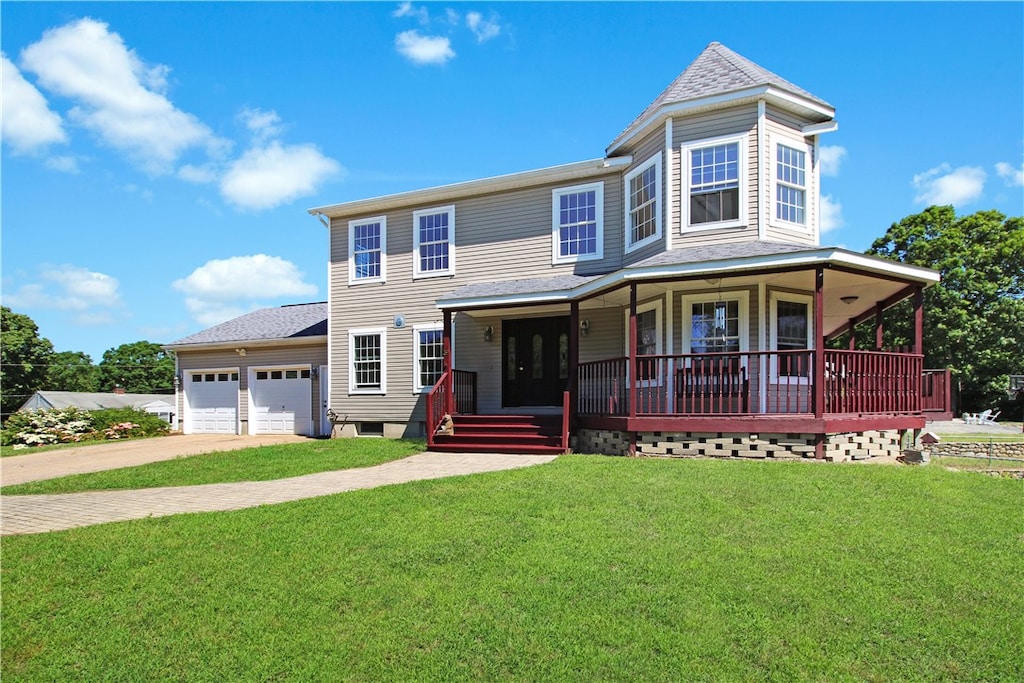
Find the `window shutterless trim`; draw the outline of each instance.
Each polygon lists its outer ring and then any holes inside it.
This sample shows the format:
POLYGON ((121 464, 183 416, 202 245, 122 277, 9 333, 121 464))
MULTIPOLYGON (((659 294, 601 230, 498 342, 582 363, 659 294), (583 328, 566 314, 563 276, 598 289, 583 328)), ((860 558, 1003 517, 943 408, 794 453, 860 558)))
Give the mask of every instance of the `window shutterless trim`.
POLYGON ((801 233, 810 233, 812 229, 812 218, 815 214, 814 196, 811 191, 814 181, 812 173, 814 167, 813 146, 802 140, 775 133, 769 135, 770 153, 770 208, 769 221, 773 226, 801 233), (780 146, 804 154, 804 185, 784 181, 779 177, 778 170, 780 146), (778 194, 781 186, 804 194, 804 218, 803 222, 791 221, 779 217, 779 202, 778 194))
MULTIPOLYGON (((769 342, 770 350, 778 351, 778 302, 785 302, 807 305, 806 336, 806 350, 813 351, 814 347, 813 337, 814 303, 813 297, 808 295, 777 291, 770 291, 769 296, 770 334, 769 342)), ((786 379, 788 383, 803 384, 809 383, 809 376, 795 375, 781 375, 778 371, 778 362, 770 363, 769 372, 769 380, 776 383, 781 377, 786 379)))
MULTIPOLYGON (((604 182, 552 189, 552 264, 574 263, 581 261, 598 260, 603 258, 604 218, 603 214, 604 202, 603 194, 604 182), (561 249, 562 245, 561 234, 562 225, 561 220, 561 198, 565 196, 588 193, 594 191, 595 227, 595 246, 594 251, 572 255, 561 255, 561 249)), ((567 225, 577 226, 582 223, 578 221, 567 225)))
POLYGON ((413 279, 455 275, 455 205, 445 206, 413 211, 413 279), (442 269, 422 269, 421 246, 423 246, 420 219, 422 218, 442 214, 447 214, 447 240, 432 240, 424 244, 445 245, 445 257, 447 261, 447 267, 442 269))
POLYGON ((350 285, 369 283, 382 283, 386 281, 386 247, 387 219, 385 215, 376 217, 348 221, 348 281, 350 285), (375 250, 378 255, 379 275, 359 277, 357 270, 356 257, 356 245, 355 234, 357 228, 376 224, 379 225, 379 248, 375 250))
POLYGON ((662 199, 662 160, 660 151, 624 176, 624 227, 625 253, 629 253, 660 240, 663 234, 662 199), (634 242, 632 238, 633 230, 633 214, 635 208, 632 203, 631 181, 651 168, 655 169, 653 182, 654 188, 653 199, 646 203, 652 207, 654 226, 653 233, 634 242))
MULTIPOLYGON (((421 369, 420 365, 422 360, 420 334, 423 332, 443 332, 443 325, 439 323, 422 325, 416 325, 412 327, 413 337, 413 374, 412 383, 414 395, 429 392, 433 385, 425 385, 421 384, 421 369)), ((442 374, 443 372, 443 354, 442 357, 442 374)))
POLYGON ((349 329, 349 360, 348 364, 349 380, 349 394, 383 395, 387 393, 387 377, 386 328, 349 329), (356 360, 355 355, 355 341, 357 337, 371 337, 378 336, 379 352, 378 366, 379 374, 379 386, 357 386, 356 360))
MULTIPOLYGON (((637 305, 637 315, 655 310, 656 340, 655 355, 660 355, 664 353, 664 299, 658 298, 637 305)), ((631 346, 629 337, 630 329, 629 323, 630 311, 627 306, 624 311, 625 347, 627 354, 631 346)), ((641 379, 636 383, 638 387, 660 386, 664 380, 660 373, 658 377, 641 379)), ((627 373, 631 375, 633 364, 628 364, 627 373)))
POLYGON ((749 166, 747 155, 748 133, 743 133, 685 142, 680 145, 681 165, 681 194, 680 211, 681 219, 680 232, 684 233, 733 228, 747 226, 749 219, 748 195, 749 175, 749 166), (692 151, 729 144, 737 144, 737 218, 710 222, 691 224, 691 201, 693 194, 692 172, 693 170, 692 151))

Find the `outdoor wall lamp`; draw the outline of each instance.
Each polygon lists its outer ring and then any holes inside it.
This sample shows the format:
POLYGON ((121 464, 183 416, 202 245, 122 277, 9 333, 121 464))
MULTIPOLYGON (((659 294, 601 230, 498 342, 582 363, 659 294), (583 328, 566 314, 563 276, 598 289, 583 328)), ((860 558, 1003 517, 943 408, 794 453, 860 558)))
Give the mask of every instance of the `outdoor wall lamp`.
POLYGON ((240 349, 235 349, 239 356, 244 357, 246 356, 246 349, 244 348, 238 348, 240 349))
POLYGON ((590 322, 587 318, 580 321, 580 331, 583 336, 587 336, 589 334, 590 326, 590 322))
POLYGON ((849 295, 840 297, 840 299, 844 304, 851 305, 857 301, 858 301, 859 297, 855 295, 849 295))
POLYGON ((484 331, 484 341, 489 342, 492 340, 494 331, 492 326, 487 326, 484 331))

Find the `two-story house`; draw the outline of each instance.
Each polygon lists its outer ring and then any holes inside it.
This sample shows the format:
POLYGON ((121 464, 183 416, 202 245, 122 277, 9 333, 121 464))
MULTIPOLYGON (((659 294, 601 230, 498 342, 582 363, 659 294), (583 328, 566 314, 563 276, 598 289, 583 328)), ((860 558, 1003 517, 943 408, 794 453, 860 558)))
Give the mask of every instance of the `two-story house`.
POLYGON ((938 281, 938 273, 819 244, 819 139, 837 128, 832 105, 714 42, 611 143, 599 159, 310 209, 330 231, 328 334, 330 393, 336 435, 423 435, 435 448, 517 450, 573 449, 583 452, 770 457, 801 455, 845 459, 854 454, 897 453, 910 432, 923 428, 922 290, 938 281), (826 343, 873 318, 880 345, 883 311, 908 297, 915 300, 916 346, 902 351, 834 349, 826 343), (454 435, 436 433, 445 415, 454 415, 454 435))

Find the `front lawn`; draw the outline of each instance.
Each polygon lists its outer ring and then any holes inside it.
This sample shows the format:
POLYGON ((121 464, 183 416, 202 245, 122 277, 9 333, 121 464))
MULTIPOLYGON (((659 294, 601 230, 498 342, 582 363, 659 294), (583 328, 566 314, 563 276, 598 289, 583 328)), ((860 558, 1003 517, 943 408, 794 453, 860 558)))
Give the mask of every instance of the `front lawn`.
POLYGON ((185 515, 3 539, 2 674, 4 681, 98 680, 453 681, 816 680, 1023 680, 1020 569, 1024 562, 1020 508, 1024 482, 927 468, 566 456, 547 466, 379 488, 235 512, 185 515))
POLYGON ((188 456, 133 467, 89 473, 2 487, 0 491, 3 495, 55 493, 67 493, 93 490, 128 489, 281 479, 319 472, 370 466, 405 457, 425 450, 425 439, 331 439, 254 447, 239 450, 188 456))

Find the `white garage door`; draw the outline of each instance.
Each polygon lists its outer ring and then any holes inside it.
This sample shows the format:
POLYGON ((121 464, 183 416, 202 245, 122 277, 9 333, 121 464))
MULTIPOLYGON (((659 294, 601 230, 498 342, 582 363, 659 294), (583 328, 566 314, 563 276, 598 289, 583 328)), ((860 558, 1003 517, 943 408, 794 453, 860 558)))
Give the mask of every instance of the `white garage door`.
POLYGON ((238 371, 229 370, 194 370, 186 372, 187 433, 216 433, 237 434, 238 393, 239 381, 238 371))
POLYGON ((311 370, 307 368, 270 368, 253 370, 249 387, 252 399, 250 410, 250 431, 254 434, 278 433, 312 435, 311 400, 311 370))

